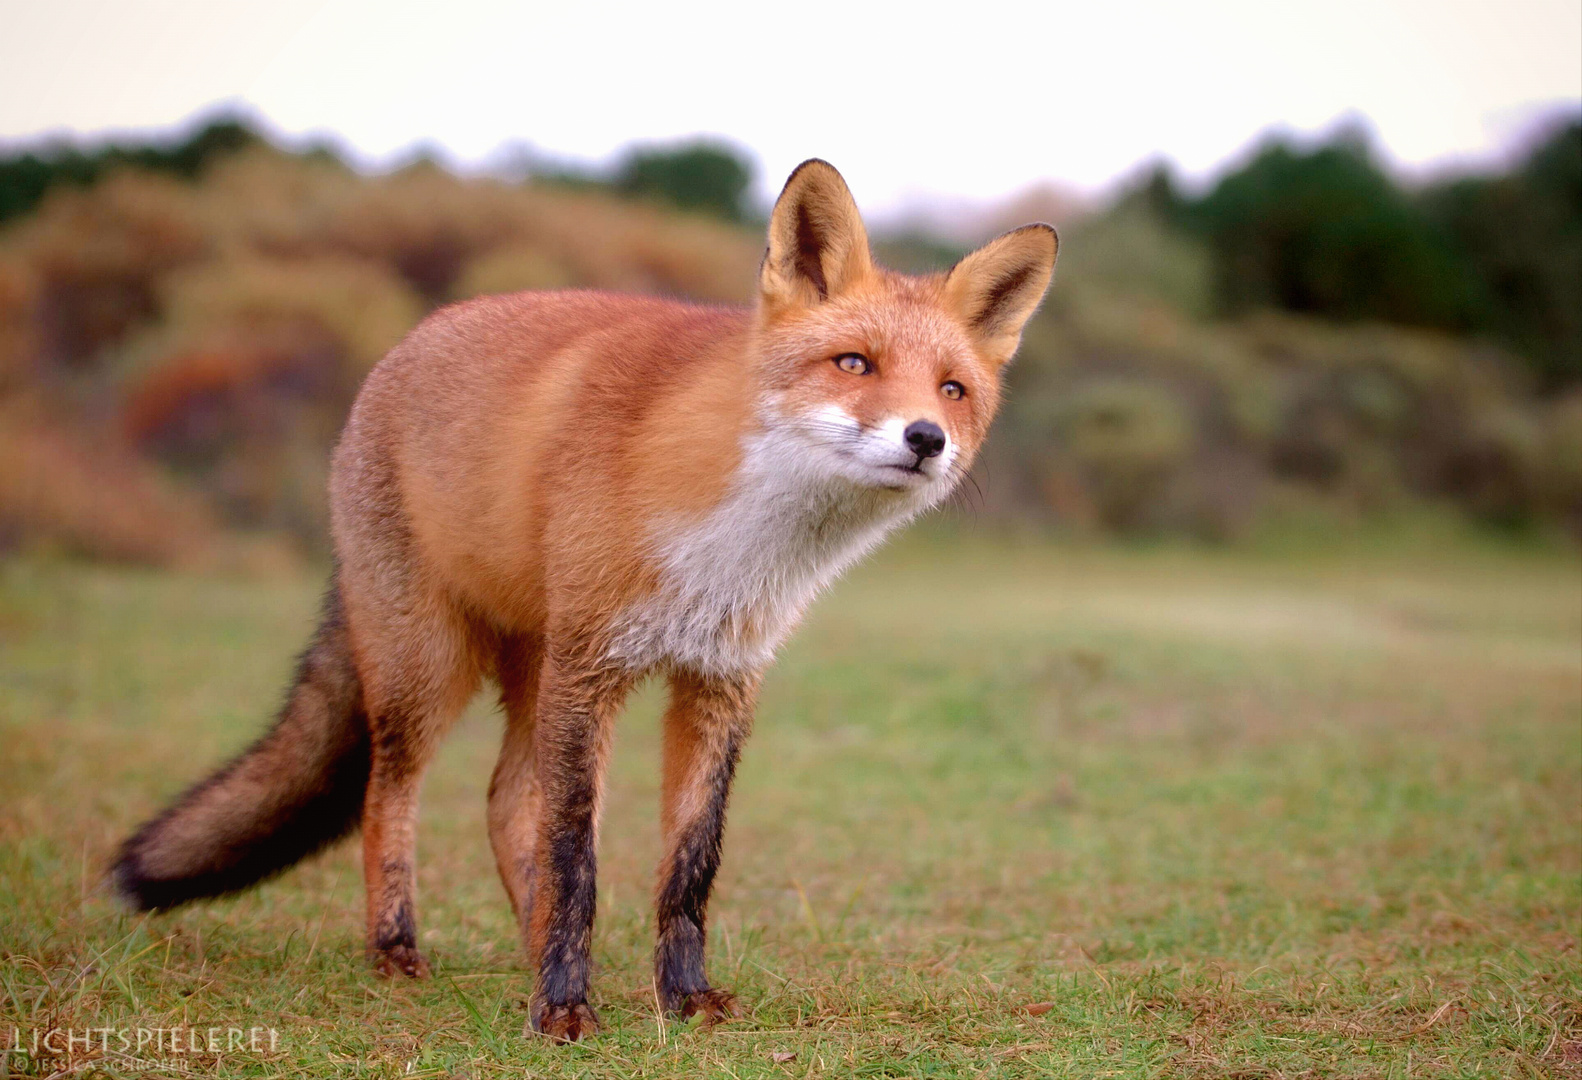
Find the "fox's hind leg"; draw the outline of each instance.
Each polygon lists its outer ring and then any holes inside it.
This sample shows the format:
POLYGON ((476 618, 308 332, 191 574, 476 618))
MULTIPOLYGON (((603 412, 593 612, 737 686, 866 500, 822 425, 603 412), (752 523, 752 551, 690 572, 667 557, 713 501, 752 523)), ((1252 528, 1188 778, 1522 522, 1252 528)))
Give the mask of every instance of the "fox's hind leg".
POLYGON ((706 905, 720 860, 727 801, 740 751, 749 733, 758 684, 757 676, 723 679, 678 672, 671 676, 671 700, 663 722, 663 770, 661 818, 665 849, 656 891, 658 939, 655 955, 655 979, 660 1001, 667 1010, 685 1017, 697 1014, 712 1022, 741 1015, 733 994, 709 986, 704 967, 706 905))
POLYGON ((479 686, 481 674, 472 628, 445 600, 434 598, 407 604, 382 606, 378 611, 354 611, 354 634, 367 701, 372 755, 363 815, 364 872, 367 901, 367 950, 377 972, 387 976, 425 977, 429 966, 418 950, 415 916, 415 837, 420 780, 443 735, 479 686))
POLYGON ((518 926, 526 943, 529 929, 534 887, 536 842, 541 798, 533 761, 534 720, 543 640, 535 635, 505 638, 498 651, 496 669, 505 721, 503 744, 488 792, 488 824, 490 840, 502 881, 511 902, 518 926))

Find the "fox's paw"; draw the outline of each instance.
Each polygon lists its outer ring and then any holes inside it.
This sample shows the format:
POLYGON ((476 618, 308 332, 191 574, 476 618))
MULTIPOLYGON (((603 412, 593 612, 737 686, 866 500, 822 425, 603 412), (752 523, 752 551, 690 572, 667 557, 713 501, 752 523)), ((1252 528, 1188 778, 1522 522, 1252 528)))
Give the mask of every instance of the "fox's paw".
POLYGON ((740 1018, 744 1012, 734 994, 720 989, 711 988, 682 996, 674 1010, 683 1020, 696 1015, 702 1017, 704 1023, 709 1025, 740 1018))
POLYGON ((430 974, 430 966, 415 947, 397 944, 380 951, 374 956, 374 970, 378 975, 388 978, 403 977, 417 979, 427 978, 430 974))
POLYGON ((596 1014, 586 1002, 564 1005, 548 1005, 535 1003, 525 1035, 536 1033, 563 1042, 575 1042, 599 1033, 599 1024, 596 1014))

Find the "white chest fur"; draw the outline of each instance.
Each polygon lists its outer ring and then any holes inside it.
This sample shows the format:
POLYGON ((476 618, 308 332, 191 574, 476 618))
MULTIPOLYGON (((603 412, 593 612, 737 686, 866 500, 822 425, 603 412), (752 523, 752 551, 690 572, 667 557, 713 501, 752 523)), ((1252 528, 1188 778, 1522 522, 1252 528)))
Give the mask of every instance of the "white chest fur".
POLYGON ((655 558, 662 568, 660 591, 624 612, 608 655, 624 666, 638 670, 669 662, 707 674, 721 675, 765 668, 817 593, 894 529, 933 501, 911 493, 856 486, 833 474, 793 434, 768 431, 750 438, 727 497, 704 519, 662 528, 655 538, 655 558))

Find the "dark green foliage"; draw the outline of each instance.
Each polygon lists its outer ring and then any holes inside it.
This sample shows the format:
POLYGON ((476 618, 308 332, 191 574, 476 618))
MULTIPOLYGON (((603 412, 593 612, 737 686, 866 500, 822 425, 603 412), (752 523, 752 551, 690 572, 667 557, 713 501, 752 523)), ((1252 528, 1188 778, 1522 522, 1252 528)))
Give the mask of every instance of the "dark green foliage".
POLYGON ((1157 166, 1123 201, 1123 207, 1141 207, 1205 243, 1213 255, 1216 304, 1227 315, 1267 306, 1332 319, 1378 321, 1494 336, 1519 351, 1545 389, 1556 390, 1582 378, 1582 122, 1566 123, 1509 174, 1462 176, 1414 192, 1400 186, 1374 159, 1365 140, 1351 131, 1312 151, 1273 141, 1199 200, 1183 196, 1166 166, 1157 166))
POLYGON ((1208 196, 1185 209, 1184 221, 1208 240, 1216 258, 1217 284, 1221 305, 1232 312, 1265 306, 1349 320, 1370 319, 1415 325, 1462 327, 1469 323, 1470 285, 1466 268, 1457 262, 1449 244, 1408 197, 1372 159, 1361 141, 1347 138, 1304 154, 1278 142, 1266 148, 1241 170, 1224 178, 1208 196))
POLYGON ((51 186, 64 182, 84 185, 96 179, 100 171, 96 162, 79 151, 64 147, 37 153, 31 151, 0 160, 0 222, 26 214, 33 208, 51 186))
POLYGON ((184 141, 168 146, 150 143, 110 144, 88 152, 64 143, 36 147, 8 156, 0 156, 0 223, 31 211, 50 188, 60 184, 90 185, 114 168, 130 166, 177 175, 192 180, 211 159, 260 143, 261 137, 243 121, 224 117, 213 119, 184 141))
POLYGON ((1538 147, 1520 168, 1507 176, 1463 178, 1429 190, 1422 201, 1429 216, 1449 235, 1471 275, 1474 326, 1501 336, 1526 355, 1546 386, 1555 387, 1582 378, 1582 122, 1572 122, 1538 147))
POLYGON ((752 167, 734 148, 718 142, 700 141, 667 148, 636 148, 627 154, 617 172, 614 184, 617 190, 626 195, 659 199, 685 210, 707 213, 731 221, 743 221, 747 212, 745 197, 752 179, 752 167))
POLYGON ((1183 224, 1182 219, 1186 201, 1178 186, 1168 163, 1157 161, 1146 170, 1141 181, 1122 197, 1121 204, 1143 207, 1161 220, 1178 226, 1183 224))
POLYGON ((576 190, 605 190, 627 198, 658 201, 683 210, 711 215, 732 222, 745 222, 753 216, 746 200, 753 177, 753 165, 739 150, 722 141, 704 139, 664 146, 633 146, 610 166, 593 165, 569 159, 534 155, 528 170, 533 181, 576 190))

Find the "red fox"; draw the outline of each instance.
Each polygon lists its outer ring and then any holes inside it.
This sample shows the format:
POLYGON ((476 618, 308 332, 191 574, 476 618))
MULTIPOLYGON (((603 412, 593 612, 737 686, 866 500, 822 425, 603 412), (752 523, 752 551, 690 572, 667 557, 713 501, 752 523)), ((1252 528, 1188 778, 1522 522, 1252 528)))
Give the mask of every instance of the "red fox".
POLYGON ((628 689, 648 673, 663 673, 672 693, 663 721, 662 862, 658 873, 655 990, 667 1011, 714 1021, 740 1015, 734 997, 705 978, 705 910, 720 856, 726 804, 763 671, 817 592, 894 528, 945 498, 972 463, 998 407, 1001 374, 1052 278, 1059 243, 1052 227, 1032 224, 1001 236, 937 276, 903 276, 876 266, 856 204, 837 170, 817 158, 795 169, 772 210, 756 305, 738 309, 580 290, 487 296, 440 309, 415 328, 367 376, 334 454, 330 485, 335 565, 318 627, 274 726, 242 755, 191 789, 124 843, 111 873, 115 888, 137 908, 156 909, 245 888, 362 826, 369 957, 382 975, 424 977, 414 909, 415 822, 420 778, 442 736, 486 678, 498 684, 506 729, 488 793, 488 831, 498 868, 536 972, 528 1028, 569 1041, 598 1031, 588 1000, 598 821, 612 723, 628 689))

